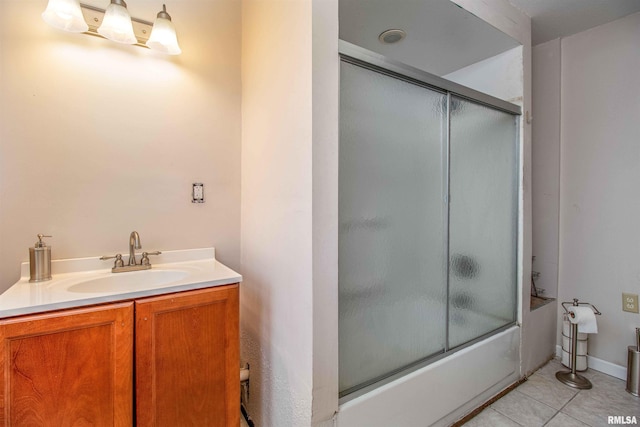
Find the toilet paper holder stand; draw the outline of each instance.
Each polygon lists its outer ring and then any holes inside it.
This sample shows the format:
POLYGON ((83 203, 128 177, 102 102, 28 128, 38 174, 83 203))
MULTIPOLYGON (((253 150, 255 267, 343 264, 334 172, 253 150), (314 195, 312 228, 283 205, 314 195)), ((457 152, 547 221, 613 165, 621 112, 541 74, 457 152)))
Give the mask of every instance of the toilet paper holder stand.
MULTIPOLYGON (((578 327, 577 323, 571 323, 571 344, 570 371, 558 371, 555 375, 558 380, 571 387, 579 389, 592 389, 592 384, 588 379, 576 373, 578 327)), ((593 304, 581 302, 575 297, 572 302, 562 302, 561 304, 568 316, 574 319, 575 315, 565 304, 569 304, 573 307, 584 305, 591 307, 595 315, 600 315, 602 314, 593 304)))

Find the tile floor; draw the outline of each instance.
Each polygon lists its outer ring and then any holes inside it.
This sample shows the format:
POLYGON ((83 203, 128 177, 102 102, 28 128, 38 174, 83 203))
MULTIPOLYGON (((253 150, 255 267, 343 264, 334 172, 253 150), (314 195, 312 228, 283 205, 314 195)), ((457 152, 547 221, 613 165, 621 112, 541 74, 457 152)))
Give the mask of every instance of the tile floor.
POLYGON ((464 427, 516 427, 520 426, 575 427, 594 427, 609 426, 607 416, 635 416, 640 426, 640 398, 634 396, 625 391, 626 382, 593 370, 578 373, 590 379, 594 387, 589 390, 578 390, 567 386, 555 379, 555 373, 560 370, 568 370, 557 360, 552 360, 533 374, 528 380, 492 404, 466 423, 464 427))

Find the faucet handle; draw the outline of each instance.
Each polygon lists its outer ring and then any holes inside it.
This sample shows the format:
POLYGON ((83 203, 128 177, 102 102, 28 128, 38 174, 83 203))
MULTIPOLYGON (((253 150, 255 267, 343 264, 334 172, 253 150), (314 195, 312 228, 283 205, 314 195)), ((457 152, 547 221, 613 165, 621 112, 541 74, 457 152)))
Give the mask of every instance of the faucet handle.
POLYGON ((161 253, 161 251, 156 251, 152 252, 143 252, 142 255, 141 261, 141 265, 150 265, 150 261, 148 257, 150 255, 160 255, 161 253))
POLYGON ((121 254, 117 254, 114 256, 102 256, 98 259, 103 260, 107 260, 115 258, 114 267, 123 267, 124 265, 124 261, 122 260, 122 256, 121 254))

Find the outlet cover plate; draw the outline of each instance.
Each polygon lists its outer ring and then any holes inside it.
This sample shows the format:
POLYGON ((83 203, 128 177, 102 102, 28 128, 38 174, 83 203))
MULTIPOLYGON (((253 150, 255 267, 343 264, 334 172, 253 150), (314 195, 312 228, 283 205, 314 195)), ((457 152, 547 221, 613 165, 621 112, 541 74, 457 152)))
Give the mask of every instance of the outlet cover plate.
POLYGON ((204 203, 204 184, 202 183, 193 183, 192 186, 192 203, 204 203))
POLYGON ((622 293, 623 305, 623 311, 628 312, 635 313, 639 313, 638 300, 638 295, 636 294, 622 293))

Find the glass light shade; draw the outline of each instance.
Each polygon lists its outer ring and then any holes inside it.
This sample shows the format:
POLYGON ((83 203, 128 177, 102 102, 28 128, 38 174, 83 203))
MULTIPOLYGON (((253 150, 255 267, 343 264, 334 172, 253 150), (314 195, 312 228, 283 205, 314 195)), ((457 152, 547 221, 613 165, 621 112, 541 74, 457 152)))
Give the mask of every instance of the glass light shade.
POLYGON ((180 55, 181 50, 178 44, 175 28, 171 21, 169 19, 158 17, 155 21, 149 38, 146 44, 151 49, 171 55, 180 55))
POLYGON ((88 26, 84 19, 84 17, 78 0, 49 0, 48 4, 42 15, 43 20, 50 25, 59 29, 71 32, 84 32, 88 30, 88 26))
POLYGON ((97 30, 98 33, 108 39, 119 43, 128 44, 133 44, 138 43, 134 33, 131 18, 125 6, 118 4, 112 2, 107 8, 101 25, 97 30))

